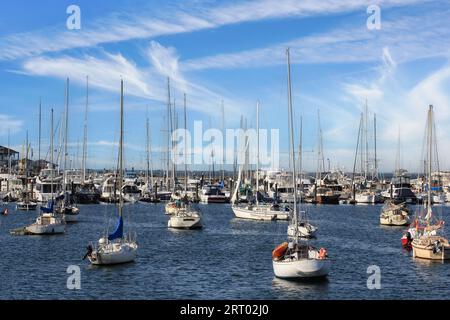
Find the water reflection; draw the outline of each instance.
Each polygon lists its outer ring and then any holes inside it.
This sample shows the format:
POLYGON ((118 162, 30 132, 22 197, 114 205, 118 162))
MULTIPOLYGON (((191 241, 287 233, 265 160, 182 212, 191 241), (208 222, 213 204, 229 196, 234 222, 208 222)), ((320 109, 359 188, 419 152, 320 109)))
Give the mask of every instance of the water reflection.
POLYGON ((274 277, 272 281, 272 287, 275 292, 275 295, 282 299, 291 298, 300 299, 305 298, 309 298, 313 295, 318 298, 325 297, 328 291, 330 280, 326 277, 314 278, 310 278, 291 280, 287 280, 274 277))

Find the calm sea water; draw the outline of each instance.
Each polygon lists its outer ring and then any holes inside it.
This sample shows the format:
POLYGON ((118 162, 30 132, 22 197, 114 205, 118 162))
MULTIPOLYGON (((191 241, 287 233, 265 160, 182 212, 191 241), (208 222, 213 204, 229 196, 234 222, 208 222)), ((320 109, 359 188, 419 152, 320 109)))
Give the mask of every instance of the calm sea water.
MULTIPOLYGON (((10 229, 21 227, 32 222, 36 216, 35 212, 13 212, 7 217, 0 216, 0 299, 402 299, 447 299, 450 292, 450 263, 430 262, 413 259, 411 253, 403 250, 400 244, 401 228, 379 226, 380 206, 307 206, 310 220, 320 228, 318 239, 312 241, 315 245, 327 247, 332 263, 332 269, 327 280, 318 282, 291 282, 274 278, 270 253, 276 245, 285 240, 287 222, 263 222, 239 220, 234 217, 229 205, 199 205, 204 216, 204 230, 180 231, 168 229, 163 204, 140 204, 126 205, 126 210, 132 217, 126 221, 138 234, 139 249, 137 261, 130 264, 111 267, 93 267, 86 261, 81 261, 88 243, 97 241, 110 216, 116 218, 117 210, 113 205, 95 205, 81 206, 80 222, 67 226, 66 234, 55 236, 13 236, 8 233, 10 229), (68 276, 66 272, 68 265, 78 265, 81 269, 81 290, 68 290, 66 286, 68 276), (367 269, 372 264, 381 268, 381 290, 367 290, 367 269)), ((450 223, 450 208, 441 207, 442 216, 450 223)))

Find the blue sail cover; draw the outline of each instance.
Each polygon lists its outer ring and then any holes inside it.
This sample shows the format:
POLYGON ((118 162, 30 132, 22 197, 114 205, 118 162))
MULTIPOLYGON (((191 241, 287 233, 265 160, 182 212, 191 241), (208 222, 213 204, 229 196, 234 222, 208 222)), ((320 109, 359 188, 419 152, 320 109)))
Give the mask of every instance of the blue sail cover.
POLYGON ((49 201, 47 205, 47 207, 42 207, 41 205, 40 209, 42 212, 47 213, 52 213, 53 211, 54 203, 53 201, 49 201))
POLYGON ((112 241, 113 240, 124 237, 123 236, 123 219, 121 215, 120 217, 115 230, 113 233, 108 236, 108 240, 112 241))

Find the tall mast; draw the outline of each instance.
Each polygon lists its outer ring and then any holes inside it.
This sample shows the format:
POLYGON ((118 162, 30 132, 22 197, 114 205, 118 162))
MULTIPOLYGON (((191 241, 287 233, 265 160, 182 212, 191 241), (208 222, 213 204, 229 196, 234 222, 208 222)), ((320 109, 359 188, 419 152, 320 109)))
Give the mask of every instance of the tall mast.
POLYGON ((41 112, 41 101, 40 99, 39 108, 39 122, 38 145, 38 164, 40 164, 41 156, 41 119, 42 121, 41 112))
POLYGON ((63 193, 67 192, 66 191, 66 176, 67 166, 68 146, 68 123, 69 103, 69 78, 67 78, 66 87, 66 100, 65 117, 64 128, 65 132, 64 145, 64 158, 63 162, 64 166, 63 171, 63 193))
POLYGON ((9 191, 9 181, 11 178, 11 162, 10 145, 10 128, 8 128, 8 171, 7 188, 8 193, 9 191))
POLYGON ((377 130, 376 119, 376 115, 374 112, 374 168, 375 172, 374 179, 375 177, 378 181, 378 169, 377 152, 377 130))
POLYGON ((123 87, 123 79, 121 79, 121 89, 120 110, 120 133, 119 154, 119 177, 118 181, 119 191, 119 215, 122 216, 123 202, 122 186, 123 182, 123 145, 124 133, 123 135, 124 127, 124 119, 123 121, 124 114, 123 110, 124 106, 123 87))
POLYGON ((368 174, 369 159, 368 156, 368 116, 368 106, 367 99, 366 97, 365 108, 365 127, 364 125, 365 133, 364 135, 365 139, 365 167, 364 174, 365 180, 367 180, 368 174))
MULTIPOLYGON (((225 179, 225 158, 226 148, 225 144, 223 144, 222 149, 222 180, 224 183, 225 179)), ((221 107, 222 115, 222 136, 225 137, 225 115, 224 104, 224 100, 222 99, 221 107)), ((224 139, 223 141, 225 141, 224 139)))
POLYGON ((146 176, 147 188, 149 187, 150 183, 150 177, 149 173, 150 169, 150 159, 149 152, 150 154, 149 147, 149 120, 147 116, 146 123, 146 142, 147 151, 146 162, 147 167, 146 176))
POLYGON ((292 99, 291 78, 290 55, 289 47, 286 51, 288 68, 288 105, 289 125, 290 133, 289 131, 290 152, 290 156, 292 167, 292 175, 294 183, 294 192, 293 196, 294 202, 294 209, 293 216, 296 233, 296 239, 298 239, 297 228, 298 230, 297 203, 297 184, 295 183, 296 179, 295 153, 294 138, 293 132, 292 99))
POLYGON ((300 116, 300 120, 299 139, 299 171, 300 181, 302 181, 302 138, 303 132, 302 134, 303 128, 302 130, 303 126, 302 116, 300 116))
POLYGON ((431 181, 432 161, 432 155, 433 127, 433 121, 432 117, 433 107, 432 105, 429 106, 428 117, 428 177, 427 204, 427 218, 430 219, 431 217, 431 181))
POLYGON ((176 131, 178 124, 178 117, 176 111, 176 101, 174 98, 173 105, 173 111, 172 108, 170 112, 171 120, 171 134, 172 140, 171 138, 172 144, 171 143, 172 153, 172 176, 173 188, 173 192, 175 192, 176 164, 174 160, 174 155, 177 154, 177 147, 176 142, 177 140, 176 131), (173 138, 172 135, 176 135, 173 138))
POLYGON ((83 147, 82 164, 82 183, 84 184, 86 180, 86 171, 87 151, 87 142, 88 122, 88 114, 89 94, 89 78, 90 77, 86 76, 86 103, 85 108, 84 129, 83 147))
POLYGON ((170 132, 171 124, 171 119, 170 115, 171 111, 171 105, 170 84, 170 79, 168 76, 167 81, 168 98, 167 103, 167 153, 166 158, 167 156, 166 162, 167 160, 166 175, 166 186, 168 189, 169 185, 169 181, 170 163, 170 151, 171 131, 170 132))
POLYGON ((185 132, 184 143, 185 141, 184 150, 184 162, 185 180, 185 196, 187 196, 187 141, 186 137, 187 131, 187 116, 186 103, 187 105, 186 96, 186 92, 184 95, 184 126, 185 132))
POLYGON ((259 105, 260 103, 258 99, 256 109, 256 116, 257 136, 257 154, 256 173, 256 203, 258 207, 259 205, 258 197, 259 187, 259 143, 259 105))
POLYGON ((54 186, 53 182, 54 174, 54 156, 53 137, 54 115, 54 111, 52 107, 51 112, 51 122, 50 141, 50 153, 51 169, 50 174, 51 172, 51 195, 52 201, 54 198, 54 186))

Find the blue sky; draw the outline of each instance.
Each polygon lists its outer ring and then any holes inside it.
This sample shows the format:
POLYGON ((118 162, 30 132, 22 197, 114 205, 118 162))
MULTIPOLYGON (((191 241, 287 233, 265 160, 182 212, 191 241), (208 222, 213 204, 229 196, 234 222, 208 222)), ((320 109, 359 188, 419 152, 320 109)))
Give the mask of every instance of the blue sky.
POLYGON ((126 130, 126 159, 129 166, 142 167, 145 155, 145 117, 150 117, 155 167, 160 167, 158 150, 164 142, 163 137, 166 96, 166 76, 171 77, 176 105, 181 107, 183 92, 187 93, 189 123, 199 119, 220 129, 221 123, 221 99, 225 100, 226 127, 236 128, 242 114, 254 126, 256 99, 261 101, 260 124, 262 128, 280 128, 282 151, 287 149, 287 117, 285 48, 291 48, 296 129, 301 115, 304 123, 305 169, 314 170, 317 135, 317 110, 320 109, 325 158, 329 158, 332 165, 352 169, 360 114, 367 98, 371 115, 376 112, 378 121, 378 157, 382 171, 391 171, 394 166, 398 133, 400 129, 402 145, 402 166, 414 171, 419 169, 427 105, 433 104, 436 110, 439 152, 442 167, 449 167, 450 153, 446 147, 449 142, 450 109, 449 22, 450 4, 446 1, 398 0, 374 1, 295 1, 291 0, 233 1, 54 1, 4 1, 0 15, 0 144, 7 144, 8 129, 11 133, 11 145, 20 150, 28 129, 32 143, 37 141, 38 104, 41 98, 43 107, 43 154, 48 143, 50 107, 55 109, 56 123, 64 107, 64 85, 66 76, 71 79, 70 125, 71 156, 82 153, 76 142, 82 143, 86 75, 90 76, 89 135, 89 166, 99 168, 115 166, 119 121, 118 117, 120 76, 125 80, 126 130), (66 30, 66 8, 73 3, 81 8, 81 30, 66 30), (381 30, 367 30, 367 6, 377 3, 381 9, 381 30))

